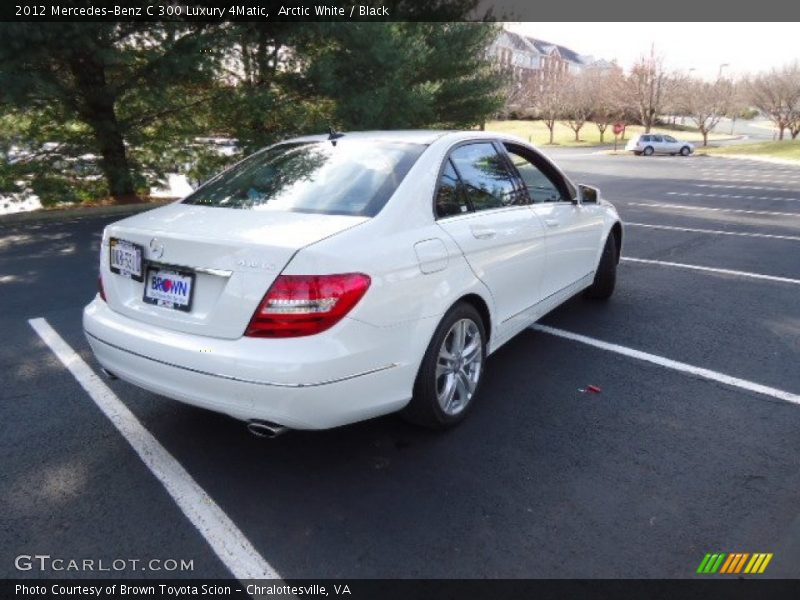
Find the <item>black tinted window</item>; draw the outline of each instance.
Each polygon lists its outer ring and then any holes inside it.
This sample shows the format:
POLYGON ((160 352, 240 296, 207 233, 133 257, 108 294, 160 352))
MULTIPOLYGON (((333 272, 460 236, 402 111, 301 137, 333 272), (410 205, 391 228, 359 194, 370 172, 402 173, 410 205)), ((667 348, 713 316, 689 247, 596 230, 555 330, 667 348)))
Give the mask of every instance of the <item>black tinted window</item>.
POLYGON ((380 211, 424 149, 424 145, 403 143, 341 138, 335 145, 328 141, 308 143, 283 144, 258 152, 211 181, 185 199, 183 203, 255 210, 277 210, 329 214, 373 216, 380 211))
POLYGON ((469 209, 460 190, 458 178, 450 160, 448 160, 442 173, 440 180, 436 198, 436 213, 437 217, 445 217, 468 212, 469 209))
POLYGON ((535 203, 551 202, 555 202, 563 200, 562 195, 558 188, 548 176, 543 173, 540 169, 521 153, 507 146, 507 150, 512 161, 524 183, 531 201, 535 203))
POLYGON ((498 154, 492 144, 481 142, 458 147, 451 154, 451 158, 460 176, 465 196, 471 207, 476 211, 502 207, 520 203, 521 198, 514 188, 512 177, 502 156, 498 154))

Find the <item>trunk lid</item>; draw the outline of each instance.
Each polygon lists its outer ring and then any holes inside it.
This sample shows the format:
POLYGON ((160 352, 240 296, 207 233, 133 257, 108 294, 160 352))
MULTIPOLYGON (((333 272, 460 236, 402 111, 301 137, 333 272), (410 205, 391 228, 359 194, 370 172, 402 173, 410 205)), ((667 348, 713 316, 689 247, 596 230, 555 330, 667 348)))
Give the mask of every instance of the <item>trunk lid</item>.
POLYGON ((205 336, 230 339, 241 338, 253 314, 269 287, 299 249, 369 220, 365 217, 299 213, 267 210, 248 210, 200 206, 176 203, 127 218, 108 226, 104 234, 101 252, 101 270, 108 304, 111 309, 133 319, 174 330, 205 336), (148 303, 144 298, 148 267, 193 273, 190 311, 184 311, 148 303), (109 264, 109 241, 110 237, 142 246, 144 283, 111 272, 109 264))

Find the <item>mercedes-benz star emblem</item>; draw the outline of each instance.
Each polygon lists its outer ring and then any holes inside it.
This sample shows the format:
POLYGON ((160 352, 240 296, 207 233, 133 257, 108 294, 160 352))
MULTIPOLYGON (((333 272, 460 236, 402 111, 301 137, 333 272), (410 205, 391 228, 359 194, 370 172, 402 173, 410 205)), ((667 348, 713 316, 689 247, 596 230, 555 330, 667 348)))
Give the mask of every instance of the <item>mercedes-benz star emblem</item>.
POLYGON ((164 253, 164 244, 157 239, 158 238, 153 238, 149 244, 149 248, 153 258, 157 259, 162 257, 164 253))

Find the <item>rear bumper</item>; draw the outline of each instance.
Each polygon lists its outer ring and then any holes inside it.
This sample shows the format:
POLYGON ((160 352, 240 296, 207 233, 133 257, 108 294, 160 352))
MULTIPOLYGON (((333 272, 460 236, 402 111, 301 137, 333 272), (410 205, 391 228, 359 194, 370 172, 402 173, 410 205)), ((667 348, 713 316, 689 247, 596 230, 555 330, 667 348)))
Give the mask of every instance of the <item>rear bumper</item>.
POLYGON ((422 350, 418 351, 419 341, 410 336, 408 328, 378 328, 353 320, 345 319, 327 332, 307 338, 225 340, 166 330, 136 321, 112 311, 102 300, 96 299, 84 309, 84 329, 90 345, 99 363, 121 379, 152 392, 189 404, 220 412, 242 420, 261 419, 298 429, 321 429, 333 427, 397 411, 408 403, 422 350))

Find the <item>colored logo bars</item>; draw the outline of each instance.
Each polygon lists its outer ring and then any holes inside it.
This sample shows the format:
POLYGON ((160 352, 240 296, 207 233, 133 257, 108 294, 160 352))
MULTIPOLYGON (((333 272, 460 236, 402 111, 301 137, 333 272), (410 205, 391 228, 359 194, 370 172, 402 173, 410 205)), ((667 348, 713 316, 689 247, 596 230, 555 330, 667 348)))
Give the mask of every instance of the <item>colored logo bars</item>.
POLYGON ((750 574, 762 574, 773 557, 773 553, 707 553, 704 557, 697 569, 697 574, 737 574, 741 573, 750 574))

